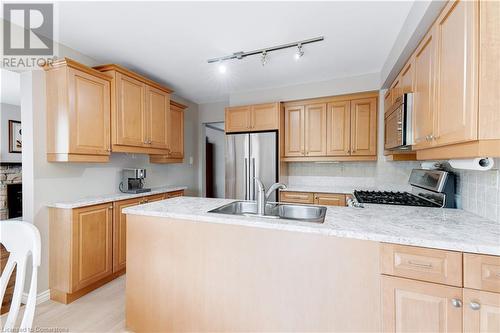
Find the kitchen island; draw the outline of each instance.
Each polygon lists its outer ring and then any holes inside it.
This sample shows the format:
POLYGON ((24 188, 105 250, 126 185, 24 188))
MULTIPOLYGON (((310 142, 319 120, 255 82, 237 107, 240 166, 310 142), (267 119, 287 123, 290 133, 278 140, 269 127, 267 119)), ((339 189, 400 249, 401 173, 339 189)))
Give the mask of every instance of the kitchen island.
POLYGON ((182 197, 124 209, 127 219, 127 296, 126 313, 127 327, 136 332, 149 331, 381 331, 381 307, 380 242, 500 256, 500 229, 497 224, 461 210, 377 205, 368 205, 364 208, 329 207, 323 224, 283 220, 214 214, 207 212, 234 200, 182 197))

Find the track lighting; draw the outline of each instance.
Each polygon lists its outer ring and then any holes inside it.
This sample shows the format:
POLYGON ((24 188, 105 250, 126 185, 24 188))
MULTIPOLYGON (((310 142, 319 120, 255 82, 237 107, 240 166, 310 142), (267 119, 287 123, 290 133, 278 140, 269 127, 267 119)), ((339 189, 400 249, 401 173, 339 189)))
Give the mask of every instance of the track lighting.
POLYGON ((299 60, 304 54, 303 47, 302 49, 302 45, 300 42, 297 46, 297 51, 294 56, 294 58, 295 60, 299 60))
POLYGON ((267 64, 268 60, 267 55, 267 51, 263 51, 261 55, 261 62, 262 66, 265 66, 267 64))
POLYGON ((219 73, 225 73, 226 69, 221 67, 222 62, 229 60, 236 59, 240 60, 246 57, 260 54, 261 58, 261 62, 264 67, 268 62, 268 53, 284 49, 289 48, 297 47, 297 51, 294 57, 297 60, 301 58, 304 54, 303 45, 323 41, 324 39, 323 35, 320 37, 314 38, 291 43, 279 45, 251 51, 245 52, 241 51, 239 52, 235 52, 229 55, 221 57, 210 59, 206 61, 209 63, 219 63, 219 73))

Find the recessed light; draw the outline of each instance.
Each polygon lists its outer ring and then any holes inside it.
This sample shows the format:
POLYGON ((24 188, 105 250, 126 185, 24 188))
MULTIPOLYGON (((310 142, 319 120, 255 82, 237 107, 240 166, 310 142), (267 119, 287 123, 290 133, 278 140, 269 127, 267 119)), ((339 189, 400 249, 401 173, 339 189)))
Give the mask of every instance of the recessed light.
POLYGON ((219 73, 224 74, 227 72, 227 69, 225 65, 221 63, 220 63, 218 67, 218 69, 219 73))

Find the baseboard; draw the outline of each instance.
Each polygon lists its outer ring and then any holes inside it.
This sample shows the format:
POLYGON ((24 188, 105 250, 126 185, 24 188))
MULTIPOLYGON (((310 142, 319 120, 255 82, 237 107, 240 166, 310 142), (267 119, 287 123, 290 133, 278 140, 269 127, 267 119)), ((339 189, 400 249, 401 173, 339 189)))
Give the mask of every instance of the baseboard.
MULTIPOLYGON (((50 290, 48 289, 38 294, 36 298, 36 303, 37 305, 44 302, 49 300, 50 298, 50 290)), ((27 303, 28 293, 25 292, 22 294, 21 303, 25 304, 27 303)))

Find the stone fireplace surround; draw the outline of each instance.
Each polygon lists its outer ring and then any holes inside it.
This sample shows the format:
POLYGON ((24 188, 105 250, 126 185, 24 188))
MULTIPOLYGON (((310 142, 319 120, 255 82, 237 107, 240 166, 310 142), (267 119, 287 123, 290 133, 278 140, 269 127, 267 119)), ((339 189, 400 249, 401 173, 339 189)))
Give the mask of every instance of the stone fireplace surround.
POLYGON ((21 164, 0 164, 0 220, 4 220, 8 219, 9 214, 8 210, 7 185, 12 184, 18 184, 22 183, 22 168, 21 164))

